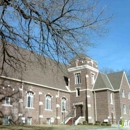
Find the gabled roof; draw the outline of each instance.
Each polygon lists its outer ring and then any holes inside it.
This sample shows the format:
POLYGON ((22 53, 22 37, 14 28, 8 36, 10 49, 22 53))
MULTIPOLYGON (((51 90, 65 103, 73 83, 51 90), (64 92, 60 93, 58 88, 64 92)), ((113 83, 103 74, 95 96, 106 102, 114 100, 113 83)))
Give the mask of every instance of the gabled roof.
POLYGON ((97 79, 94 86, 93 90, 98 90, 101 89, 99 90, 104 89, 109 89, 113 90, 113 88, 106 74, 101 73, 99 72, 97 79))
POLYGON ((102 73, 99 73, 93 89, 94 91, 97 90, 102 90, 107 89, 115 91, 113 90, 119 90, 121 85, 123 74, 125 72, 122 71, 120 72, 116 72, 108 74, 107 75, 102 73))
POLYGON ((119 72, 111 73, 107 75, 114 89, 115 90, 116 90, 120 89, 121 81, 122 81, 123 71, 119 72))

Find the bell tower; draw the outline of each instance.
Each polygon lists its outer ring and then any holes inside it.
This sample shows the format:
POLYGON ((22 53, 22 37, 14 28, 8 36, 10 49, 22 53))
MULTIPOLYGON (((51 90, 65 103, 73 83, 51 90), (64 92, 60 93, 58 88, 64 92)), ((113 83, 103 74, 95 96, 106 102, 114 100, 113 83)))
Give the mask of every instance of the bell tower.
POLYGON ((68 72, 69 84, 71 92, 71 101, 72 107, 75 107, 76 109, 76 118, 80 117, 81 116, 85 118, 85 120, 86 120, 91 123, 92 122, 94 122, 94 118, 93 101, 93 95, 92 90, 97 76, 99 71, 98 68, 97 62, 92 59, 89 57, 83 54, 80 55, 76 57, 71 60, 70 59, 70 63, 68 67, 68 72))

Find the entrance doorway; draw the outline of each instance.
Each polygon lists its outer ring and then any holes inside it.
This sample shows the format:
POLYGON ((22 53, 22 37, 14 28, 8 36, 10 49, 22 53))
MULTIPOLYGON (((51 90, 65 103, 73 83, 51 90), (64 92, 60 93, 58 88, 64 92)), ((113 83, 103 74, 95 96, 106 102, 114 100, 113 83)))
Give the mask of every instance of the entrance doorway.
POLYGON ((76 118, 81 117, 79 116, 83 116, 83 109, 82 111, 83 105, 75 105, 76 111, 76 118))

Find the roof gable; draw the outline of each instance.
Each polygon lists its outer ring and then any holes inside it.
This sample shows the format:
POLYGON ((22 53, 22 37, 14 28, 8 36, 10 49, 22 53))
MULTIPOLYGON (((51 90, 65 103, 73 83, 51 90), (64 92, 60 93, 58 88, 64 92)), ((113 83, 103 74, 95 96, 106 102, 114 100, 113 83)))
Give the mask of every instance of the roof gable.
POLYGON ((99 73, 96 81, 93 89, 96 90, 106 89, 110 89, 113 90, 113 88, 106 74, 100 73, 99 73))
POLYGON ((123 72, 121 83, 120 88, 120 90, 123 86, 124 88, 124 82, 125 84, 125 88, 127 85, 130 89, 130 86, 125 72, 123 72))
POLYGON ((122 78, 123 74, 123 71, 119 72, 113 73, 111 73, 107 75, 114 89, 115 90, 119 90, 121 85, 122 78))

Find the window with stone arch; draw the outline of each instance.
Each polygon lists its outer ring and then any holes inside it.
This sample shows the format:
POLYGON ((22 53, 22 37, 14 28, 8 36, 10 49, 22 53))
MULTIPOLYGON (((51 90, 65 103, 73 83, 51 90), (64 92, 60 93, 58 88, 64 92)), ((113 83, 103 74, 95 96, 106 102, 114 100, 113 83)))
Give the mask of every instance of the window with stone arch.
POLYGON ((81 84, 81 73, 79 72, 77 73, 75 73, 74 77, 75 75, 75 84, 81 84))
POLYGON ((28 91, 27 94, 27 98, 26 107, 31 108, 33 108, 34 95, 34 93, 30 91, 28 91))
POLYGON ((45 102, 45 109, 47 110, 51 110, 51 104, 52 100, 51 102, 52 98, 51 95, 46 95, 45 102))
POLYGON ((66 111, 66 98, 64 96, 61 101, 61 111, 66 111))

